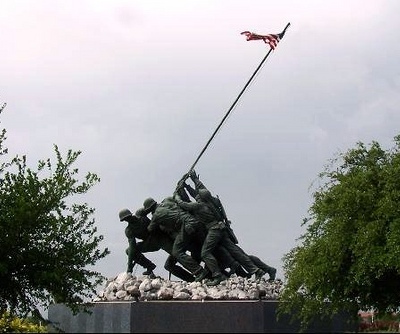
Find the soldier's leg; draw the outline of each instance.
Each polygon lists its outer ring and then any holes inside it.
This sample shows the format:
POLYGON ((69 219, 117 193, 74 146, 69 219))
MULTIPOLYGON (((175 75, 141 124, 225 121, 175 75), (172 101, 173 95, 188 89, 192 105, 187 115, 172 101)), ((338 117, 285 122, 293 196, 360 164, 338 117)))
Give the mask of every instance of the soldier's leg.
POLYGON ((162 249, 169 254, 169 255, 163 267, 170 273, 184 281, 190 282, 194 281, 194 276, 189 272, 180 266, 176 265, 178 261, 172 254, 173 247, 174 241, 169 234, 160 233, 158 237, 159 243, 162 249))
POLYGON ((220 266, 221 270, 225 271, 225 269, 229 268, 229 272, 227 276, 235 274, 238 276, 244 277, 248 277, 249 275, 243 268, 238 261, 234 258, 232 256, 224 246, 220 245, 221 246, 218 246, 214 253, 214 255, 216 258, 220 266))
MULTIPOLYGON (((173 242, 171 238, 167 234, 160 232, 153 232, 149 237, 142 241, 137 244, 138 250, 142 253, 154 252, 162 249, 166 251, 166 252, 170 254, 172 250, 172 246, 173 242)), ((154 273, 152 272, 155 268, 155 266, 148 264, 149 266, 144 268, 148 269, 142 274, 146 274, 150 275, 154 273)))
MULTIPOLYGON (((147 270, 144 273, 143 271, 143 275, 154 275, 153 271, 156 267, 156 266, 152 261, 147 258, 141 253, 138 252, 135 257, 134 259, 135 263, 141 266, 147 270)), ((133 268, 133 263, 132 265, 131 272, 133 268)))
POLYGON ((138 249, 143 253, 154 252, 159 250, 162 249, 162 244, 164 240, 164 235, 163 235, 159 233, 153 233, 145 239, 139 242, 138 243, 138 249))
POLYGON ((205 238, 207 232, 204 226, 200 223, 196 222, 197 223, 191 223, 191 221, 183 223, 186 225, 183 227, 189 226, 193 227, 193 231, 189 234, 186 230, 186 236, 187 240, 186 245, 187 245, 187 249, 196 262, 200 263, 202 262, 201 253, 201 249, 203 245, 205 238))
POLYGON ((194 276, 189 272, 183 268, 177 265, 176 266, 177 260, 177 259, 171 255, 169 255, 165 263, 164 267, 167 271, 184 281, 189 282, 193 282, 194 280, 194 276))
POLYGON ((138 243, 137 246, 137 253, 135 254, 134 261, 141 266, 147 270, 142 274, 147 275, 154 275, 153 271, 156 267, 156 265, 150 260, 143 255, 143 253, 149 252, 149 249, 154 249, 154 247, 147 241, 149 240, 145 240, 143 241, 138 243))
POLYGON ((158 244, 159 247, 169 254, 173 253, 172 252, 172 251, 174 240, 169 234, 161 232, 159 232, 156 236, 155 240, 153 242, 158 244))
MULTIPOLYGON (((205 236, 204 234, 197 232, 190 236, 190 241, 186 243, 187 245, 187 249, 190 253, 190 255, 197 263, 201 264, 202 261, 201 252, 205 236)), ((209 269, 205 266, 203 271, 198 275, 196 276, 195 281, 203 281, 203 279, 207 278, 211 278, 211 273, 209 269)))
POLYGON ((256 266, 260 268, 265 272, 269 274, 269 280, 275 280, 276 274, 276 269, 270 266, 269 266, 265 263, 259 258, 253 255, 249 255, 250 258, 256 266))
POLYGON ((236 244, 231 240, 228 234, 224 230, 224 235, 222 244, 250 275, 255 274, 256 274, 256 278, 261 278, 265 273, 265 271, 264 271, 254 264, 254 263, 246 253, 236 244))
POLYGON ((175 239, 172 250, 172 256, 175 257, 180 264, 197 278, 197 277, 203 273, 204 269, 200 264, 193 259, 193 257, 188 254, 187 255, 188 245, 189 240, 186 235, 185 239, 185 234, 183 228, 175 239))
POLYGON ((126 253, 132 252, 131 257, 133 262, 129 263, 128 262, 128 267, 127 272, 132 272, 134 265, 137 264, 141 266, 147 270, 144 274, 150 274, 156 267, 156 265, 151 261, 145 257, 142 253, 140 249, 140 243, 138 243, 134 249, 126 248, 126 253))
POLYGON ((222 230, 218 228, 210 228, 204 241, 201 253, 202 260, 204 261, 207 267, 211 272, 212 277, 212 281, 211 281, 206 284, 211 286, 216 285, 227 278, 222 272, 214 253, 218 246, 221 240, 222 236, 221 232, 222 230))

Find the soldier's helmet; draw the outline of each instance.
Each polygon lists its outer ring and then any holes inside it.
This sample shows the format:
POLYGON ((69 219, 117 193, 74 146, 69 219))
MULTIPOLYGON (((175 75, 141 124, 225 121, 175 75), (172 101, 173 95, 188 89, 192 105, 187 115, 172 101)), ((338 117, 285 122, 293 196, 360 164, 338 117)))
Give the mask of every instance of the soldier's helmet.
POLYGON ((143 205, 143 206, 146 211, 151 209, 158 203, 152 198, 148 198, 144 200, 143 205))
POLYGON ((211 198, 211 194, 209 190, 205 189, 199 189, 198 194, 199 195, 201 199, 206 200, 210 199, 211 198))
POLYGON ((119 217, 120 221, 122 221, 133 214, 131 212, 129 209, 122 209, 119 213, 119 217))

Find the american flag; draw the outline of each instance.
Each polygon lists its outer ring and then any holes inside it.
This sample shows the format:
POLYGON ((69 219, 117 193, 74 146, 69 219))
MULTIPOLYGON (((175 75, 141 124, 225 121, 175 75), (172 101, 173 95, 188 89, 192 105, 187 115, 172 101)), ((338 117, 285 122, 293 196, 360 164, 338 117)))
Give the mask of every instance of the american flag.
POLYGON ((275 50, 275 47, 276 49, 278 43, 283 36, 283 34, 273 34, 261 35, 253 33, 249 31, 245 31, 241 33, 241 34, 246 36, 246 40, 248 41, 253 40, 262 40, 266 43, 268 43, 271 48, 271 49, 275 50))

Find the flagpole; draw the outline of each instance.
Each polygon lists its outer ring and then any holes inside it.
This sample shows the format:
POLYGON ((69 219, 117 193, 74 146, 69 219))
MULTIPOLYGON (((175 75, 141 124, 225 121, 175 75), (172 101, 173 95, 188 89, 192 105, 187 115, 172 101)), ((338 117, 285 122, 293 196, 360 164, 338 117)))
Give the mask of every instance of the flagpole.
MULTIPOLYGON (((264 57, 261 62, 251 76, 229 109, 210 138, 200 153, 195 161, 190 168, 188 173, 190 173, 194 168, 207 148, 223 124, 242 96, 254 78, 261 68, 272 51, 274 49, 270 48, 268 52, 264 57)), ((279 35, 281 40, 282 39, 287 29, 290 25, 290 23, 288 23, 284 29, 279 35)))

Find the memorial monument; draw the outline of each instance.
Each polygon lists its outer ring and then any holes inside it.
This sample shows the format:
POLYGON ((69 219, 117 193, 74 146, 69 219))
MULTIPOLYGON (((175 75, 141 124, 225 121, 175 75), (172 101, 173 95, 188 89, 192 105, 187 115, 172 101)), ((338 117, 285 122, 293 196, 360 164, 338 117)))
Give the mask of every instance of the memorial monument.
MULTIPOLYGON (((144 198, 143 207, 134 209, 123 208, 119 213, 119 221, 127 223, 125 234, 129 246, 126 250, 127 266, 125 271, 108 280, 96 298, 87 305, 91 313, 84 312, 74 315, 66 306, 59 304, 51 305, 49 311, 50 331, 83 332, 271 332, 299 332, 299 324, 292 324, 287 317, 277 319, 276 314, 280 293, 283 288, 282 280, 276 278, 276 268, 271 267, 256 255, 248 254, 240 246, 227 214, 219 197, 209 191, 196 173, 195 166, 224 122, 256 75, 269 55, 277 46, 290 24, 279 34, 258 35, 247 31, 242 32, 248 41, 260 39, 271 47, 236 99, 193 164, 177 183, 176 188, 171 191, 171 196, 164 199, 159 203, 152 198, 144 198), (154 272, 155 264, 146 257, 146 253, 164 250, 168 255, 164 267, 169 273, 169 278, 155 277, 154 272), (145 271, 140 275, 132 274, 134 266, 139 266, 145 271)), ((309 329, 313 332, 338 332, 348 329, 341 317, 333 319, 331 323, 315 323, 309 329)))

